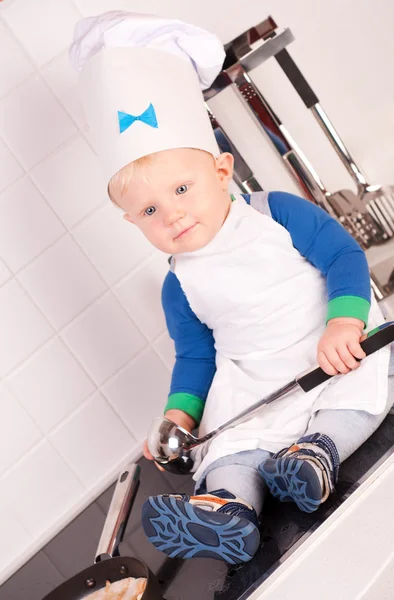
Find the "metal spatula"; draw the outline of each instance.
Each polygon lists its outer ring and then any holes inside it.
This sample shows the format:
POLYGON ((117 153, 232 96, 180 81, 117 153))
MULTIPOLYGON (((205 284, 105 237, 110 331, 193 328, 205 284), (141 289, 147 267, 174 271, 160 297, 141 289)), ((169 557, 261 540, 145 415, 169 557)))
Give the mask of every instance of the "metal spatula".
POLYGON ((332 193, 327 190, 311 163, 306 157, 255 84, 246 69, 250 67, 249 62, 244 66, 242 57, 239 63, 234 64, 221 74, 227 76, 233 82, 235 91, 239 94, 247 108, 265 132, 299 184, 315 202, 334 214, 365 249, 372 245, 384 243, 390 236, 383 227, 381 222, 369 213, 367 207, 352 190, 341 190, 332 193))
POLYGON ((390 238, 394 236, 394 186, 388 186, 374 185, 369 182, 351 155, 320 103, 318 98, 285 48, 275 55, 277 61, 297 92, 307 108, 311 111, 334 148, 356 185, 359 198, 366 206, 368 211, 382 227, 390 238))

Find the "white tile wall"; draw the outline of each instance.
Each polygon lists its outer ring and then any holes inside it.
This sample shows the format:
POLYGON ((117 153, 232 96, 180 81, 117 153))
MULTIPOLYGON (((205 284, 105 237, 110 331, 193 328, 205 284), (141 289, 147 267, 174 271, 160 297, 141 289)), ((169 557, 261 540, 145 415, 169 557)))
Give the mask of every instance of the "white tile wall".
POLYGON ((107 290, 107 286, 86 256, 71 236, 67 234, 49 248, 34 261, 19 273, 18 279, 28 293, 56 330, 60 329, 69 323, 80 313, 107 290))
MULTIPOLYGON (((105 11, 112 10, 114 6, 112 0, 74 0, 74 4, 80 11, 84 16, 91 16, 105 11)), ((130 0, 118 0, 116 3, 116 8, 123 10, 133 10, 130 0)), ((142 12, 140 7, 135 7, 135 10, 142 12)))
POLYGON ((139 265, 141 261, 153 254, 153 249, 135 226, 124 220, 121 211, 108 202, 103 207, 96 211, 73 230, 73 235, 84 251, 94 264, 102 276, 111 286, 139 265))
POLYGON ((8 280, 12 275, 11 271, 8 268, 4 263, 4 262, 0 260, 0 286, 8 280))
POLYGON ((23 170, 15 158, 7 147, 4 142, 0 140, 0 193, 5 189, 23 174, 23 170))
POLYGON ((78 222, 95 209, 107 199, 107 192, 104 178, 98 164, 97 158, 88 144, 82 137, 78 136, 65 144, 34 168, 31 172, 31 176, 45 197, 66 226, 70 229, 78 222))
POLYGON ((130 315, 135 319, 143 333, 151 340, 154 339, 166 329, 164 314, 161 308, 161 283, 164 279, 168 271, 168 264, 167 257, 157 251, 153 257, 124 279, 114 287, 114 292, 121 303, 130 315))
POLYGON ((63 235, 65 231, 64 227, 45 201, 32 182, 28 177, 22 177, 0 195, 0 256, 13 271, 17 272, 38 256, 47 248, 63 235))
POLYGON ((48 441, 43 440, 32 450, 3 475, 0 481, 0 496, 8 511, 15 515, 27 532, 34 536, 38 536, 54 523, 58 517, 67 511, 72 511, 75 499, 80 497, 84 490, 83 486, 76 475, 48 441))
POLYGON ((143 440, 150 423, 152 416, 160 416, 163 412, 166 399, 163 397, 162 390, 169 388, 170 378, 170 373, 158 356, 151 348, 143 352, 110 380, 104 384, 103 391, 110 402, 137 440, 143 440), (149 411, 138 409, 144 401, 149 404, 149 411), (130 388, 129 382, 133 382, 130 388))
POLYGON ((77 91, 78 73, 72 67, 68 55, 68 51, 65 51, 42 68, 42 75, 48 84, 76 122, 83 133, 88 135, 88 128, 83 108, 78 96, 77 91))
POLYGON ((7 386, 23 406, 44 433, 48 433, 61 421, 80 406, 86 398, 92 394, 96 388, 94 384, 75 357, 61 340, 57 336, 42 347, 10 375, 6 380, 7 386))
POLYGON ((18 85, 27 77, 34 72, 34 68, 19 45, 17 39, 0 22, 0 70, 1 74, 0 83, 0 97, 1 97, 18 85))
POLYGON ((51 90, 40 76, 34 75, 6 95, 0 102, 0 128, 4 139, 25 168, 29 169, 45 158, 62 143, 76 133, 75 125, 51 90))
POLYGON ((36 443, 40 440, 42 433, 40 430, 21 405, 1 383, 0 386, 0 411, 2 422, 6 424, 15 424, 19 430, 17 436, 12 426, 2 427, 0 439, 0 475, 11 466, 36 443))
POLYGON ((19 520, 15 517, 4 503, 0 500, 0 528, 2 539, 0 546, 0 564, 4 567, 11 562, 10 557, 14 558, 20 554, 21 550, 27 547, 33 542, 33 538, 22 525, 19 520))
POLYGON ((33 2, 16 1, 7 8, 2 14, 3 19, 17 37, 20 43, 39 67, 43 65, 69 46, 75 22, 81 17, 71 0, 64 0, 57 2, 50 0, 36 0, 33 2))
MULTIPOLYGON (((107 200, 105 184, 89 142, 89 135, 77 91, 77 75, 69 66, 67 50, 78 17, 120 8, 181 18, 215 31, 224 42, 272 13, 281 25, 291 27, 297 38, 293 54, 312 81, 352 149, 376 178, 390 183, 394 158, 392 106, 394 89, 390 63, 381 57, 392 50, 393 4, 376 2, 372 10, 367 0, 361 1, 356 14, 352 3, 339 0, 320 4, 307 0, 300 7, 289 0, 281 2, 252 0, 241 10, 237 0, 186 3, 182 0, 80 0, 3 0, 0 4, 0 405, 2 417, 0 444, 0 581, 7 575, 7 563, 15 568, 43 541, 58 530, 108 482, 108 473, 115 475, 126 455, 136 454, 152 415, 160 414, 166 400, 175 347, 165 331, 158 292, 168 264, 107 200), (320 43, 339 22, 342 27, 334 45, 320 43), (379 84, 379 94, 364 85, 368 78, 379 84)), ((215 104, 215 110, 264 185, 294 191, 294 186, 281 163, 259 134, 252 133, 235 100, 224 94, 215 104)), ((276 74, 264 73, 276 103, 284 96, 290 129, 295 127, 302 147, 305 143, 334 187, 344 186, 343 169, 324 140, 320 139, 298 102, 288 102, 288 88, 276 74)))
POLYGON ((156 339, 153 345, 156 351, 162 359, 166 365, 169 370, 172 370, 175 362, 175 349, 174 344, 167 331, 166 331, 156 339))
POLYGON ((29 356, 53 335, 53 329, 16 280, 12 279, 0 288, 0 377, 3 377, 29 356))
POLYGON ((75 412, 54 431, 50 434, 49 439, 59 453, 78 476, 79 480, 87 487, 92 486, 113 469, 113 464, 120 464, 125 459, 136 442, 136 438, 131 435, 119 417, 100 393, 96 393, 85 402, 83 406, 75 412))
POLYGON ((146 340, 111 293, 109 292, 89 307, 68 326, 60 334, 63 339, 81 363, 97 385, 101 385, 142 350, 147 344, 146 340))

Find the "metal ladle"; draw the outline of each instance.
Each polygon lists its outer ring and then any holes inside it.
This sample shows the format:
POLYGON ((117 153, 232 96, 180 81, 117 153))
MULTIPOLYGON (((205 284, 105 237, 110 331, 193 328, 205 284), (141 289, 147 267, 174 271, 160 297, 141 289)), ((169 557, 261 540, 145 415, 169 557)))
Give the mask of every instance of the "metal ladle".
MULTIPOLYGON (((155 418, 148 432, 148 447, 156 462, 168 471, 177 474, 188 474, 193 466, 193 461, 190 455, 191 451, 198 446, 212 439, 222 432, 249 419, 251 414, 263 406, 283 397, 299 388, 307 392, 333 377, 324 372, 320 367, 316 367, 311 370, 297 376, 294 380, 260 400, 204 436, 198 438, 172 421, 166 418, 155 418)), ((394 341, 394 321, 383 324, 369 333, 367 338, 360 344, 367 356, 368 356, 394 341)))

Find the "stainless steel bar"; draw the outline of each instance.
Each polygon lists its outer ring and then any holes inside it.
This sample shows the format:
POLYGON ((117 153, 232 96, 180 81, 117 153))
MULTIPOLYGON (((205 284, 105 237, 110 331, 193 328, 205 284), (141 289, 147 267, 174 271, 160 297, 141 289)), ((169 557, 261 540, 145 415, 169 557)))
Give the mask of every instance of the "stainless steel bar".
POLYGON ((262 191, 263 189, 258 182, 249 166, 243 158, 238 150, 219 123, 217 119, 212 112, 209 106, 205 104, 214 132, 219 147, 222 152, 230 152, 234 158, 234 170, 233 179, 239 187, 244 193, 250 193, 256 191, 262 191))
POLYGON ((386 234, 382 227, 387 222, 383 219, 373 220, 365 205, 356 194, 349 190, 341 190, 332 194, 328 192, 314 168, 268 103, 241 64, 236 64, 225 71, 229 76, 236 86, 247 106, 266 133, 292 172, 304 193, 308 194, 309 199, 324 207, 329 213, 338 218, 346 225, 352 235, 366 248, 373 244, 379 244, 385 241, 390 234, 386 226, 386 234), (292 154, 286 155, 290 150, 292 154))
POLYGON ((274 56, 288 45, 295 40, 294 36, 290 30, 291 29, 285 29, 266 41, 262 40, 255 45, 256 47, 251 50, 250 52, 239 58, 239 62, 243 65, 246 71, 252 70, 274 56))
MULTIPOLYGON (((347 169, 353 180, 356 180, 359 193, 363 193, 366 187, 370 187, 366 179, 365 175, 361 172, 341 138, 319 103, 309 108, 322 128, 325 132, 333 147, 347 169)), ((371 189, 370 191, 375 191, 371 189)))
POLYGON ((234 84, 236 90, 248 110, 267 135, 271 142, 279 153, 303 192, 308 198, 334 216, 334 212, 327 199, 329 194, 318 175, 290 135, 259 90, 254 85, 241 64, 235 64, 225 72, 234 84))
POLYGON ((364 174, 354 160, 342 139, 320 104, 317 96, 287 51, 283 49, 274 56, 307 108, 310 110, 346 168, 357 187, 359 197, 366 205, 370 204, 380 224, 389 238, 394 236, 394 224, 390 213, 394 210, 394 186, 371 185, 364 174))
POLYGON ((117 555, 119 543, 122 541, 123 536, 135 498, 139 485, 140 467, 135 464, 129 464, 122 472, 119 477, 110 506, 96 553, 96 563, 103 558, 113 557, 117 555))
POLYGON ((290 382, 281 388, 270 394, 263 399, 255 403, 204 436, 203 436, 197 440, 198 445, 202 444, 216 436, 216 435, 244 422, 250 419, 254 412, 264 406, 284 397, 299 387, 297 380, 295 380, 290 382))

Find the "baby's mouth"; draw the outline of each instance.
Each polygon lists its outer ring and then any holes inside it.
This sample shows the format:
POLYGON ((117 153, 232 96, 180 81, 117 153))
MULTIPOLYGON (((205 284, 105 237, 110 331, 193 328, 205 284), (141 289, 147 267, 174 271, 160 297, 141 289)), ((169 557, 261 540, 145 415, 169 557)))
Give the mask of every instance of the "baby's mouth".
POLYGON ((184 230, 173 239, 176 240, 181 238, 185 236, 194 229, 194 227, 198 224, 195 224, 184 230))

